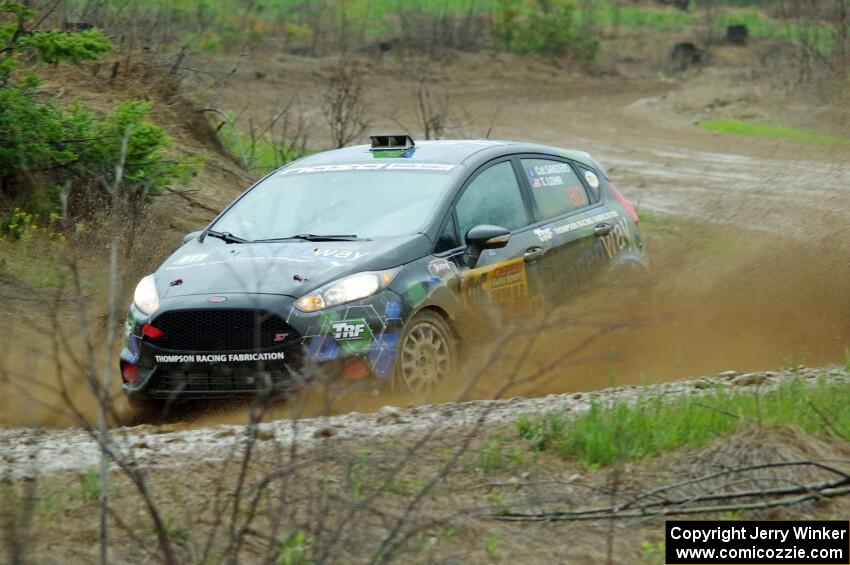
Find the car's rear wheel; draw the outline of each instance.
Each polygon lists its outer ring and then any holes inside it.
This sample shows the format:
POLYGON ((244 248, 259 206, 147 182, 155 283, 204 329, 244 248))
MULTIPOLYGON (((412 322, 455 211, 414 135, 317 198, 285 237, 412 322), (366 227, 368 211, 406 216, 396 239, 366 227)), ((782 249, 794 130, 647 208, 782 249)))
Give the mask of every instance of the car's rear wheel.
POLYGON ((457 354, 457 341, 445 319, 437 313, 429 310, 425 310, 416 314, 406 326, 399 341, 396 363, 395 376, 397 387, 419 395, 427 394, 446 381, 455 369, 457 354))

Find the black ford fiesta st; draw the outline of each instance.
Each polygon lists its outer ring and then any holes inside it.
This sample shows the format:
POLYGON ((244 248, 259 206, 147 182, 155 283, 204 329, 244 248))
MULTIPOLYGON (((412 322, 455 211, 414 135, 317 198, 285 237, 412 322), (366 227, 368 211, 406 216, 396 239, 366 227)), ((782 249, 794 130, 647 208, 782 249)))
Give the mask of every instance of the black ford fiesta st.
POLYGON ((275 171, 252 186, 201 231, 187 235, 182 246, 153 273, 139 281, 127 318, 125 341, 120 363, 124 390, 131 400, 242 396, 285 389, 314 367, 332 368, 333 374, 349 379, 394 379, 398 387, 422 394, 451 373, 460 347, 473 328, 498 327, 507 319, 569 292, 602 272, 614 277, 620 266, 647 266, 634 208, 613 185, 605 169, 584 152, 523 143, 484 140, 415 142, 407 135, 372 136, 372 144, 313 154, 275 171))

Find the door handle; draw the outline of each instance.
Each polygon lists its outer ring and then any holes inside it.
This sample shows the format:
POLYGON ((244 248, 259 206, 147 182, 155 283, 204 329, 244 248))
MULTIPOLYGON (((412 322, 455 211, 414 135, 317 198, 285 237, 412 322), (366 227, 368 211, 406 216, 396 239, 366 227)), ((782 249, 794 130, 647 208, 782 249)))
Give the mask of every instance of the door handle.
POLYGON ((529 263, 534 262, 540 259, 545 253, 545 249, 539 246, 535 246, 527 249, 524 255, 525 261, 529 263))
POLYGON ((608 223, 597 224, 594 228, 593 233, 596 236, 603 236, 609 234, 613 230, 614 226, 608 223))

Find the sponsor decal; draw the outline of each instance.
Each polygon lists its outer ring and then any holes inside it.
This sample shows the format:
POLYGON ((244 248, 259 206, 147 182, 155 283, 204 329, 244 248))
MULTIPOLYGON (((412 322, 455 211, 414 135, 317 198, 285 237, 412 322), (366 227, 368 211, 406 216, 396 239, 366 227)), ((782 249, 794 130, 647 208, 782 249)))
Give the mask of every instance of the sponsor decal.
POLYGON ((400 318, 401 314, 401 304, 396 301, 390 301, 385 303, 384 314, 385 318, 392 319, 396 319, 400 318))
POLYGON ((481 306, 492 304, 508 308, 519 306, 528 298, 528 288, 524 258, 518 258, 508 261, 464 272, 461 286, 461 293, 466 306, 481 306))
POLYGON ((634 239, 626 221, 624 217, 615 225, 611 232, 601 238, 608 258, 612 259, 625 249, 636 247, 634 239))
POLYGON ((591 226, 603 221, 620 217, 619 213, 615 211, 606 212, 582 218, 578 220, 550 228, 551 227, 539 228, 534 230, 535 234, 542 243, 551 239, 553 235, 560 235, 574 231, 581 228, 591 226))
POLYGON ((583 187, 579 186, 571 186, 566 188, 567 195, 572 205, 577 208, 583 207, 587 205, 588 201, 583 187))
POLYGON ((227 354, 211 354, 207 355, 201 354, 156 355, 154 356, 157 363, 178 363, 182 364, 187 363, 231 363, 236 362, 259 361, 284 360, 284 352, 268 352, 266 353, 249 353, 227 354))
POLYGON ((599 187, 599 181, 598 176, 594 173, 590 171, 585 171, 584 174, 586 180, 591 187, 595 189, 599 187))
POLYGON ((196 253, 194 254, 187 254, 181 257, 174 261, 174 265, 186 265, 203 262, 210 254, 208 253, 196 253))
POLYGON ((331 324, 333 337, 337 340, 344 340, 359 339, 364 333, 368 327, 365 320, 353 320, 351 321, 344 321, 336 322, 331 324))
POLYGON ((365 256, 369 252, 363 251, 358 251, 335 248, 315 248, 307 250, 302 254, 320 258, 339 259, 349 261, 353 261, 365 256))
POLYGON ((553 235, 552 229, 547 227, 542 228, 538 228, 533 230, 535 234, 541 242, 545 242, 551 240, 553 235))
POLYGON ((428 289, 425 283, 419 282, 413 282, 408 287, 405 293, 405 296, 412 307, 415 308, 424 302, 428 294, 428 289))
POLYGON ((448 279, 455 275, 457 270, 453 262, 443 258, 432 260, 428 265, 428 270, 431 275, 440 279, 448 279))
POLYGON ((373 340, 373 335, 369 325, 364 318, 331 322, 329 332, 339 346, 343 354, 349 355, 363 353, 369 350, 373 340))
POLYGON ((388 171, 399 170, 419 172, 449 172, 457 166, 453 164, 435 163, 352 163, 350 164, 337 164, 287 168, 280 172, 277 176, 293 175, 328 172, 352 172, 365 171, 388 170, 388 171))

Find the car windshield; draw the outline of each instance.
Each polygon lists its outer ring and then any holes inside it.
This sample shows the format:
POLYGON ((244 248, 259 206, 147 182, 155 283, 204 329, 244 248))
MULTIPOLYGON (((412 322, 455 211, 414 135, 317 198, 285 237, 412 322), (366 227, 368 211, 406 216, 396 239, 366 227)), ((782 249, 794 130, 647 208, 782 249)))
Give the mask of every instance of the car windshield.
POLYGON ((300 234, 356 236, 361 239, 410 235, 421 231, 448 189, 459 166, 443 164, 414 163, 392 164, 370 163, 288 168, 269 177, 236 202, 211 228, 217 232, 250 241, 291 237, 300 234))

